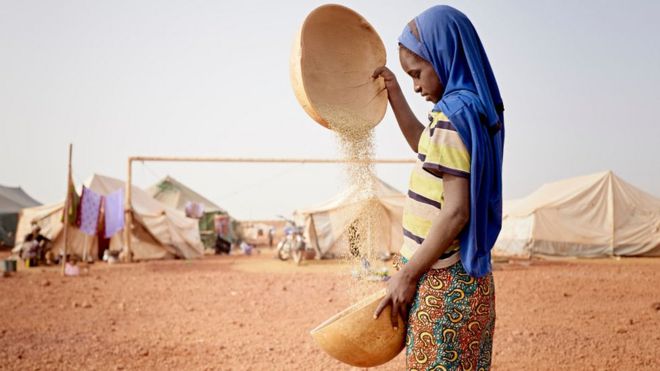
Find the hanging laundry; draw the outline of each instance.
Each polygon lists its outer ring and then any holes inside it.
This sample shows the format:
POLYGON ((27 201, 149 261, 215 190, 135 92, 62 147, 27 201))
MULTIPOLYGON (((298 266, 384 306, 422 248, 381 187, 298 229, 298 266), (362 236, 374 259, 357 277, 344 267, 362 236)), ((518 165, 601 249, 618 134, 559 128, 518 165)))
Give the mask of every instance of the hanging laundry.
POLYGON ((80 229, 81 223, 81 218, 82 198, 82 190, 81 193, 76 202, 77 203, 77 207, 75 213, 75 226, 80 229))
POLYGON ((80 219, 81 221, 80 230, 84 233, 91 236, 95 235, 98 227, 98 220, 101 201, 102 196, 87 188, 83 187, 80 211, 80 219))
POLYGON ((190 201, 187 201, 185 205, 185 213, 187 217, 192 218, 199 219, 203 217, 204 211, 204 204, 190 201))
POLYGON ((214 228, 216 235, 219 235, 223 237, 227 237, 229 234, 229 226, 230 220, 228 215, 220 215, 216 214, 214 217, 214 228))
MULTIPOLYGON (((69 206, 66 211, 68 214, 68 220, 70 225, 80 225, 76 223, 79 219, 79 209, 80 197, 75 190, 75 186, 71 178, 69 189, 67 190, 69 201, 69 206)), ((62 214, 61 221, 63 224, 64 220, 64 212, 62 214)))
POLYGON ((106 250, 108 250, 110 246, 110 239, 105 237, 105 203, 107 199, 103 198, 101 204, 99 216, 99 220, 97 232, 97 242, 98 240, 97 247, 98 245, 97 253, 97 257, 96 257, 99 261, 103 260, 106 250))
POLYGON ((109 238, 124 228, 124 204, 123 189, 119 189, 105 197, 104 209, 105 213, 105 237, 109 238))

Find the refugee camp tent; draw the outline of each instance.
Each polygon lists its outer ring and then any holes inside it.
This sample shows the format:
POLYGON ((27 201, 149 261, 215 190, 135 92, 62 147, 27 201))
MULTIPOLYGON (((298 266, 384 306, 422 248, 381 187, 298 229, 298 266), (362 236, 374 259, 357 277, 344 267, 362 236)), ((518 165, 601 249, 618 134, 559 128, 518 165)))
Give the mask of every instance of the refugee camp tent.
POLYGON ((547 183, 525 198, 504 203, 503 226, 493 252, 497 256, 516 256, 527 257, 538 255, 568 257, 645 256, 660 256, 660 200, 624 181, 610 171, 547 183))
MULTIPOLYGON (((205 246, 212 247, 215 243, 214 219, 215 215, 228 215, 227 211, 182 183, 170 176, 164 178, 146 190, 153 198, 170 207, 181 211, 185 213, 186 207, 190 204, 202 205, 203 214, 199 220, 199 229, 205 246)), ((233 219, 230 218, 229 228, 223 237, 231 242, 235 239, 235 232, 233 226, 233 219)))
POLYGON ((304 231, 306 239, 317 251, 317 257, 328 258, 347 256, 349 249, 348 235, 350 227, 366 209, 377 220, 375 236, 379 239, 374 244, 382 248, 381 253, 391 253, 399 251, 402 244, 402 218, 405 195, 379 179, 376 179, 373 196, 365 199, 363 190, 356 186, 351 187, 321 205, 295 211, 294 215, 296 222, 304 225, 304 231))
POLYGON ((248 243, 256 246, 261 245, 269 245, 269 231, 273 230, 273 244, 276 245, 285 235, 284 230, 288 224, 286 220, 282 219, 276 219, 272 220, 248 220, 239 222, 242 238, 248 243))
MULTIPOLYGON (((274 232, 276 228, 275 223, 271 223, 267 221, 242 221, 240 223, 242 234, 243 239, 248 243, 256 246, 261 245, 268 245, 269 241, 268 235, 271 228, 274 232)), ((278 224, 282 224, 281 222, 278 224)))
POLYGON ((0 245, 9 246, 13 246, 14 244, 15 234, 20 210, 24 208, 37 206, 41 204, 31 197, 20 187, 8 187, 0 185, 0 245))
POLYGON ((185 211, 185 207, 189 202, 203 205, 205 213, 221 212, 226 213, 222 208, 206 198, 170 176, 166 176, 165 178, 153 185, 146 190, 153 198, 170 207, 178 210, 185 211))
MULTIPOLYGON (((170 208, 154 199, 141 189, 132 186, 133 228, 131 232, 133 259, 138 260, 177 258, 191 259, 203 256, 203 247, 200 240, 197 220, 186 217, 181 211, 170 208)), ((22 238, 31 228, 31 223, 35 223, 41 227, 41 233, 46 237, 52 240, 54 252, 59 253, 63 248, 63 225, 62 220, 63 202, 55 204, 23 209, 19 221, 17 246, 15 252, 20 248, 18 242, 22 242, 22 238)), ((97 258, 98 236, 88 237, 75 227, 70 227, 70 242, 66 252, 82 256, 86 245, 93 258, 97 258)), ((116 179, 100 175, 95 175, 84 184, 91 190, 102 195, 107 195, 119 189, 125 189, 125 182, 116 179)), ((114 235, 110 240, 110 250, 121 251, 124 245, 124 236, 121 232, 114 235)))

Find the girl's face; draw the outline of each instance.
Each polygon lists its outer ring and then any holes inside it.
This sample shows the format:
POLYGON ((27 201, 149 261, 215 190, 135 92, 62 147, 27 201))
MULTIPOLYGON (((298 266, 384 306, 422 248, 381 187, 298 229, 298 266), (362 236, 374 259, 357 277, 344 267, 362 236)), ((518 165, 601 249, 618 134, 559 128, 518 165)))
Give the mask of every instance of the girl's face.
POLYGON ((403 69, 413 80, 414 91, 420 94, 428 101, 436 103, 441 99, 444 91, 444 87, 440 81, 432 65, 403 46, 399 46, 399 52, 400 62, 403 69))

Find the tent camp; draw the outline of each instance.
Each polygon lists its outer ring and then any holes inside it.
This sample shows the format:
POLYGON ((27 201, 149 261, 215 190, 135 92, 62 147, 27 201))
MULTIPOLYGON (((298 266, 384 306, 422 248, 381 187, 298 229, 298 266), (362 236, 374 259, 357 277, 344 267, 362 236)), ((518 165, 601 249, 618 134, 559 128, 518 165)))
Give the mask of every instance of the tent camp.
POLYGON ((348 238, 349 228, 365 208, 372 208, 371 212, 375 212, 378 221, 376 235, 379 240, 375 244, 384 248, 383 252, 397 252, 402 244, 402 218, 405 195, 395 189, 381 180, 377 178, 373 197, 365 199, 360 189, 356 187, 351 188, 320 205, 295 211, 294 215, 296 222, 304 226, 306 240, 317 250, 317 257, 326 258, 342 257, 348 254, 349 247, 348 238))
POLYGON ((504 203, 503 226, 493 252, 494 256, 515 256, 528 257, 536 255, 568 257, 641 256, 660 256, 660 200, 640 190, 608 171, 564 180, 543 185, 529 196, 504 203))
POLYGON ((21 209, 40 205, 41 204, 27 194, 24 190, 19 187, 7 187, 0 185, 0 245, 9 246, 13 246, 14 244, 15 233, 18 220, 18 216, 21 209))
MULTIPOLYGON (((180 211, 170 208, 149 196, 145 191, 133 186, 132 191, 132 202, 134 221, 131 236, 133 259, 140 260, 175 258, 194 258, 203 256, 203 247, 200 240, 197 220, 188 218, 180 211)), ((17 251, 22 238, 31 228, 31 223, 37 223, 42 229, 41 233, 53 241, 53 248, 55 252, 61 251, 64 243, 62 231, 63 227, 62 218, 63 202, 55 204, 24 209, 21 213, 17 230, 17 251)), ((87 246, 92 257, 97 258, 98 246, 98 236, 88 237, 75 227, 70 227, 70 245, 66 248, 68 252, 81 256, 83 255, 83 249, 87 246)), ((125 189, 125 182, 116 179, 99 175, 95 175, 84 184, 98 194, 107 195, 119 189, 125 189)), ((123 246, 123 233, 117 233, 109 240, 109 249, 119 252, 123 246)))

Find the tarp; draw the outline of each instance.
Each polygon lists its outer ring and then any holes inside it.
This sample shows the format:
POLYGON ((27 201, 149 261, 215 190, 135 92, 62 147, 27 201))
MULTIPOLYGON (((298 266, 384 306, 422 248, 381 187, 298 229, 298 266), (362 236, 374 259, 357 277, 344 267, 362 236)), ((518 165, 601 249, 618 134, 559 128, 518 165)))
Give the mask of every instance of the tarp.
POLYGON ((528 257, 538 255, 566 257, 643 256, 660 256, 660 200, 626 182, 611 172, 607 171, 568 179, 544 185, 525 198, 504 202, 503 227, 495 246, 494 255, 528 257))
POLYGON ((15 232, 18 219, 18 215, 21 209, 40 205, 40 203, 31 197, 20 187, 8 187, 0 185, 0 245, 3 244, 11 247, 14 243, 15 232))
POLYGON ((150 187, 146 190, 153 198, 170 207, 175 209, 184 211, 187 203, 190 202, 201 204, 204 206, 204 213, 211 213, 216 212, 227 213, 222 208, 206 198, 170 176, 166 176, 165 178, 150 187))
POLYGON ((375 187, 372 197, 364 198, 363 190, 353 186, 329 200, 317 206, 294 211, 295 222, 304 225, 304 231, 306 239, 317 251, 317 257, 328 258, 347 256, 349 250, 348 235, 349 227, 361 214, 366 208, 370 208, 370 212, 377 219, 375 235, 377 239, 374 244, 382 248, 381 252, 390 253, 399 251, 402 244, 402 218, 405 195, 381 180, 376 178, 375 187))
MULTIPOLYGON (((139 260, 163 259, 176 257, 189 259, 203 256, 203 247, 200 240, 197 220, 186 217, 181 211, 170 208, 156 200, 140 188, 132 186, 132 204, 134 220, 131 236, 133 259, 139 260)), ((37 223, 41 228, 41 233, 53 241, 54 252, 59 253, 63 248, 62 219, 63 201, 56 204, 24 209, 21 213, 17 230, 17 251, 25 235, 30 231, 32 222, 37 223)), ((82 256, 84 247, 89 246, 89 251, 92 257, 97 258, 97 237, 87 237, 75 227, 70 227, 70 243, 66 252, 82 256)), ((125 182, 113 178, 100 175, 95 175, 84 184, 93 191, 102 195, 107 195, 119 189, 125 189, 125 182)), ((110 250, 120 251, 124 245, 123 240, 123 231, 113 236, 110 241, 110 250)))

